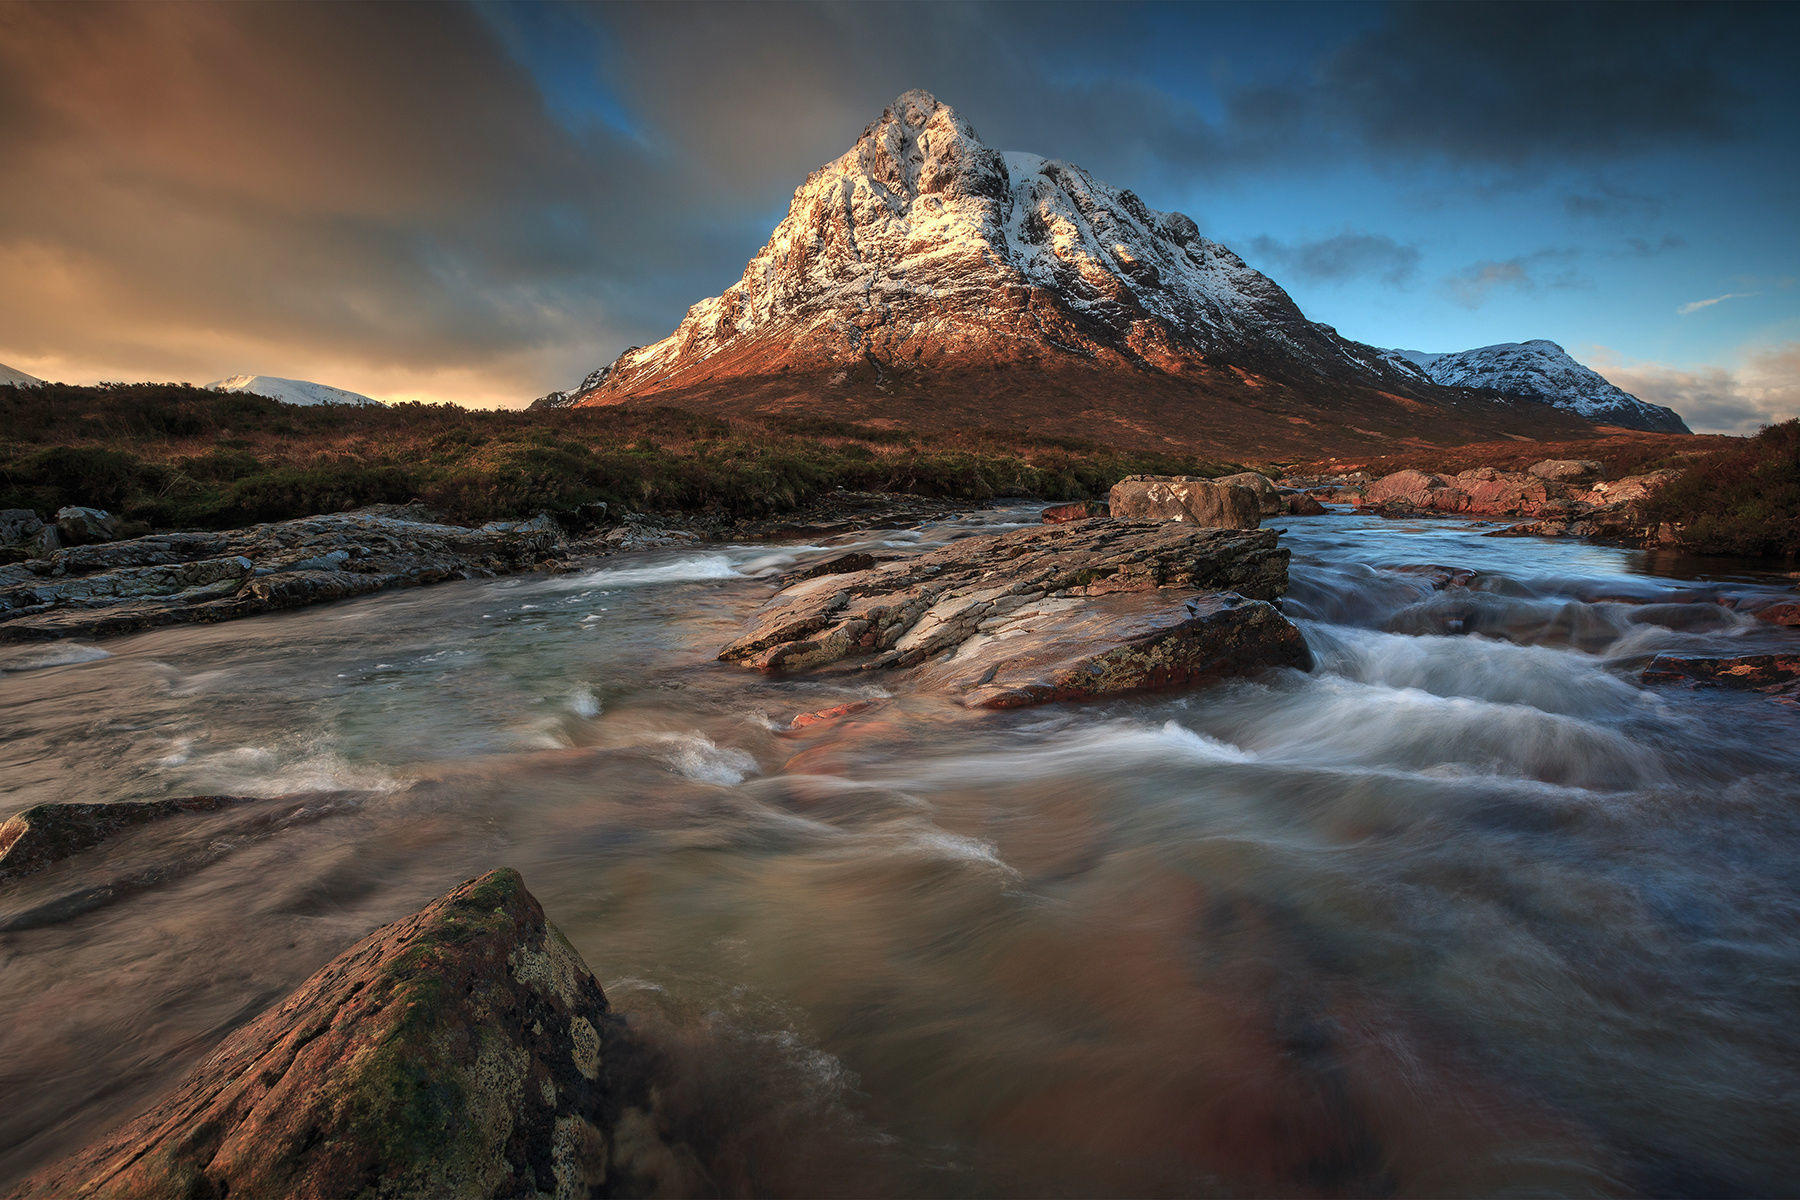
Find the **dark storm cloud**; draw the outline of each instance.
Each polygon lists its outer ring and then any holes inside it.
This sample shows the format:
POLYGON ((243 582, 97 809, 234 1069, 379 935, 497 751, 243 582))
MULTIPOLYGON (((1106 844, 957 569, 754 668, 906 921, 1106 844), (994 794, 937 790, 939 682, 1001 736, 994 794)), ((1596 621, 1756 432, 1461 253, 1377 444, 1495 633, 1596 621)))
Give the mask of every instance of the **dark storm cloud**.
POLYGON ((1331 237, 1307 242, 1286 242, 1263 235, 1253 239, 1250 246, 1254 255, 1297 277, 1319 282, 1331 282, 1357 278, 1374 278, 1392 286, 1403 286, 1416 276, 1421 253, 1417 246, 1399 242, 1385 235, 1347 231, 1331 237))
POLYGON ((1791 38, 1797 26, 1791 9, 1779 5, 1571 4, 1429 4, 1397 6, 1387 22, 1331 55, 1322 72, 1320 95, 1370 145, 1408 154, 1437 154, 1453 160, 1507 164, 1600 159, 1739 135, 1751 97, 1738 72, 1761 37, 1791 38))
MULTIPOLYGON (((1431 5, 1388 9, 970 5, 611 5, 592 8, 246 4, 0 5, 0 153, 10 185, 0 195, 0 347, 75 372, 199 377, 239 370, 317 376, 361 390, 494 398, 565 384, 626 344, 661 336, 689 303, 733 280, 807 172, 841 153, 896 93, 925 86, 958 106, 993 144, 1063 156, 1144 193, 1332 162, 1484 164, 1502 172, 1562 161, 1596 171, 1617 156, 1735 135, 1752 100, 1732 67, 1781 45, 1791 8, 1431 5), (1234 46, 1265 54, 1253 64, 1234 63, 1234 46), (1290 40, 1293 20, 1318 34, 1290 40)), ((1306 278, 1408 279, 1418 252, 1371 234, 1264 248, 1306 278)), ((1561 286, 1550 265, 1526 258, 1476 264, 1445 286, 1472 305, 1495 288, 1561 286)), ((1570 193, 1571 213, 1633 203, 1599 185, 1570 193)))
POLYGON ((358 371, 405 390, 398 376, 448 372, 447 394, 481 394, 483 376, 536 377, 535 355, 560 359, 558 378, 628 339, 652 336, 664 308, 719 284, 716 263, 742 246, 746 214, 707 207, 700 180, 629 138, 601 127, 573 133, 552 117, 535 83, 473 10, 456 7, 284 5, 0 6, 0 151, 11 185, 0 198, 0 263, 12 285, 0 293, 0 327, 10 348, 144 373, 200 378, 237 369, 283 373, 358 371))

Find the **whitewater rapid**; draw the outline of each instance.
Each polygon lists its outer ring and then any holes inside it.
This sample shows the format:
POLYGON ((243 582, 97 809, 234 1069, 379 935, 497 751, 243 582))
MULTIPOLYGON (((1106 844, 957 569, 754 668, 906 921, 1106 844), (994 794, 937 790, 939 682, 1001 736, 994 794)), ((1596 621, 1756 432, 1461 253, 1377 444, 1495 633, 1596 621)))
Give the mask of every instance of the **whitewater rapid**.
POLYGON ((628 1017, 667 1055, 676 1110, 721 1148, 710 1167, 725 1189, 761 1194, 1668 1194, 1781 1192, 1800 1166, 1800 743, 1795 710, 1755 694, 1646 687, 1637 674, 1656 652, 1745 653, 1788 646, 1796 637, 1717 603, 1790 588, 1788 578, 1660 563, 1628 549, 1486 536, 1463 520, 1388 521, 1347 513, 1283 521, 1294 556, 1288 611, 1318 665, 1183 693, 974 714, 887 677, 767 678, 712 660, 788 568, 854 549, 908 550, 1035 520, 1025 505, 926 526, 786 545, 706 546, 619 556, 577 574, 444 585, 232 623, 0 654, 0 817, 34 802, 213 793, 308 798, 272 834, 222 846, 203 869, 63 919, 4 925, 104 876, 29 880, 0 900, 0 1093, 27 1099, 0 1110, 0 1184, 105 1129, 195 1063, 219 1037, 369 930, 490 866, 515 865, 628 1017), (855 700, 872 703, 843 719, 794 732, 791 717, 855 700))

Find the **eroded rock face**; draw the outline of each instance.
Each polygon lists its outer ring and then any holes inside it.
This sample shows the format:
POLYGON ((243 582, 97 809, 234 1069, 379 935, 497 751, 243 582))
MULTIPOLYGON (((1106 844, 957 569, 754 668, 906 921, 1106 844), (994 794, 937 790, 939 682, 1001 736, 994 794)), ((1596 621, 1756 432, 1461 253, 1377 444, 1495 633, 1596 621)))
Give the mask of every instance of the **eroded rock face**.
POLYGON ((1207 529, 1184 523, 1112 519, 1079 521, 962 540, 946 547, 862 570, 801 580, 779 593, 718 656, 766 671, 808 669, 852 661, 866 669, 918 668, 921 681, 976 707, 1001 707, 1185 684, 1269 666, 1310 666, 1310 657, 1298 632, 1268 602, 1285 592, 1288 554, 1273 532, 1207 529))
POLYGON ((20 1195, 39 1197, 443 1197, 689 1193, 700 1184, 687 1156, 660 1139, 637 1049, 578 953, 548 921, 516 872, 501 869, 464 884, 416 914, 378 930, 320 970, 288 998, 232 1035, 162 1102, 109 1138, 29 1181, 20 1195))
POLYGON ((1209 528, 1254 529, 1260 525, 1261 506, 1256 492, 1249 487, 1197 477, 1137 475, 1128 477, 1115 484, 1108 497, 1111 514, 1118 518, 1183 522, 1209 528))
POLYGON ((542 566, 563 548, 561 530, 548 517, 492 523, 473 529, 383 512, 364 511, 316 516, 228 531, 170 533, 60 550, 44 558, 0 568, 0 641, 38 640, 65 636, 104 636, 160 625, 218 620, 333 600, 388 588, 515 572, 542 566))

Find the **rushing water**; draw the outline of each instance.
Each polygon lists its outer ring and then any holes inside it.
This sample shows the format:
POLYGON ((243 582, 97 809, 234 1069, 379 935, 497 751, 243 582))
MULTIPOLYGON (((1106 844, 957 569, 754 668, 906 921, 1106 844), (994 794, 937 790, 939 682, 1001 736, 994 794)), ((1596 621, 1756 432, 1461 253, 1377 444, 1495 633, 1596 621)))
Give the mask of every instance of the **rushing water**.
POLYGON ((723 1191, 808 1194, 1785 1193, 1800 1168, 1800 726, 1794 710, 1757 695, 1644 688, 1635 672, 1657 650, 1791 648, 1798 639, 1709 602, 1792 581, 1659 577, 1639 553, 1566 542, 1487 538, 1460 521, 1387 522, 1348 514, 1286 521, 1295 556, 1290 600, 1319 666, 1182 694, 977 715, 874 675, 770 680, 711 660, 785 568, 853 545, 923 546, 1033 517, 1003 509, 967 520, 805 546, 714 547, 616 557, 583 574, 448 585, 234 623, 0 654, 0 816, 40 800, 329 792, 269 806, 255 828, 187 818, 13 887, 0 901, 0 1185, 128 1116, 242 1022, 367 931, 492 866, 515 865, 630 1020, 670 1056, 669 1098, 723 1191), (790 717, 862 696, 880 701, 850 718, 786 734, 790 717), (1462 587, 1394 568, 1432 562, 1479 572, 1462 587), (134 868, 136 886, 90 892, 134 868))

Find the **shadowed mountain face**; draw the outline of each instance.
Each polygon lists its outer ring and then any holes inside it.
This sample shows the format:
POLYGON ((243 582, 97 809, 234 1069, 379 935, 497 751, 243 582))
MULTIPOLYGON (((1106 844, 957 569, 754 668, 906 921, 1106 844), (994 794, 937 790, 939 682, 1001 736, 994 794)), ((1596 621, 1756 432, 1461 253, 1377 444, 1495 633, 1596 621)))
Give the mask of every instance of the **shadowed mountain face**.
POLYGON ((732 288, 693 306, 671 336, 631 351, 555 402, 589 405, 645 400, 742 412, 801 411, 817 416, 930 430, 978 424, 1136 444, 1203 441, 1241 454, 1322 451, 1393 444, 1578 434, 1592 425, 1548 405, 1435 383, 1407 362, 1308 320, 1285 291, 1179 213, 1160 213, 1070 164, 990 149, 951 108, 915 90, 899 97, 845 155, 811 175, 795 193, 788 215, 732 288))

